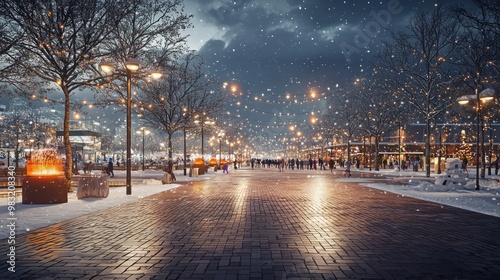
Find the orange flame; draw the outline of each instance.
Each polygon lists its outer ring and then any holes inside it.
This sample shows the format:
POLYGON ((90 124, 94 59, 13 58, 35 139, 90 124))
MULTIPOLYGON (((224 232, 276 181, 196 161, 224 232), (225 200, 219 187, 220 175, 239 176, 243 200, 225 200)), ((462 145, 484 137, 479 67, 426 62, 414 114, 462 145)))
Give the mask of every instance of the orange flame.
POLYGON ((57 157, 57 151, 48 149, 44 149, 42 150, 38 150, 33 152, 30 159, 26 162, 26 176, 46 176, 61 175, 64 173, 62 160, 57 157))

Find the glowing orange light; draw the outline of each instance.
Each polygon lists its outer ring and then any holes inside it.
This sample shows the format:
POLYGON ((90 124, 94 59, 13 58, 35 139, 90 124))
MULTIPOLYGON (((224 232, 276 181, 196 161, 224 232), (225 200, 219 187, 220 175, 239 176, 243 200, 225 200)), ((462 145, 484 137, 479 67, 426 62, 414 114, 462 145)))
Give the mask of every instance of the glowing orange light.
POLYGON ((60 175, 64 174, 62 159, 57 158, 57 153, 55 150, 45 149, 41 149, 33 152, 30 159, 26 162, 26 176, 47 176, 60 175))

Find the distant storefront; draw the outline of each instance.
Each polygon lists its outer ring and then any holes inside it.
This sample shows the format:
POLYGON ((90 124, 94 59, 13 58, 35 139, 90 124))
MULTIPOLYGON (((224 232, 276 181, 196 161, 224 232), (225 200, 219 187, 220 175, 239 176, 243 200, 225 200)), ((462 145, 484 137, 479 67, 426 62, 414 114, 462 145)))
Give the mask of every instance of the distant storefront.
MULTIPOLYGON (((101 149, 101 133, 93 131, 85 130, 70 130, 69 133, 70 139, 70 143, 72 148, 73 160, 77 160, 80 164, 87 161, 95 162, 101 149)), ((57 131, 56 135, 58 139, 58 153, 65 155, 64 140, 63 142, 64 131, 57 131)))

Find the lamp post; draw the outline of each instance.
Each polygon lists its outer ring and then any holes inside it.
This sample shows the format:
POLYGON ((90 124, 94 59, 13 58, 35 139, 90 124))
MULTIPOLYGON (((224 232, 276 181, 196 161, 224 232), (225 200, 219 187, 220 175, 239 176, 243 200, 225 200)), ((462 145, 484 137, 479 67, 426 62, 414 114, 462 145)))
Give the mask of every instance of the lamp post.
POLYGON ((201 125, 201 138, 202 136, 201 149, 202 158, 204 161, 204 129, 205 125, 211 125, 215 123, 215 122, 207 117, 203 116, 201 118, 198 114, 196 117, 195 123, 201 125))
POLYGON ((439 130, 439 145, 438 158, 437 165, 438 163, 438 168, 437 173, 440 174, 441 174, 441 166, 442 148, 442 128, 444 127, 440 127, 439 130))
POLYGON ((367 162, 366 153, 366 138, 367 137, 363 136, 363 165, 365 169, 366 167, 367 162))
MULTIPOLYGON (((231 161, 231 148, 233 147, 234 143, 229 142, 228 145, 229 152, 228 153, 228 165, 231 161)), ((235 159, 234 164, 236 167, 236 161, 235 159)))
MULTIPOLYGON (((480 130, 480 121, 481 101, 486 102, 493 99, 495 94, 495 90, 488 88, 480 92, 476 86, 475 95, 465 95, 458 98, 457 102, 462 105, 469 103, 469 101, 474 100, 476 101, 476 106, 475 110, 476 116, 476 183, 475 190, 480 190, 480 186, 479 182, 480 172, 479 168, 480 158, 480 139, 479 141, 481 131, 480 130)), ((480 162, 483 169, 484 167, 484 162, 480 162)))
POLYGON ((398 171, 401 171, 401 155, 402 147, 401 130, 401 122, 399 122, 398 131, 398 163, 398 171))
POLYGON ((225 134, 223 130, 221 130, 218 135, 219 139, 219 167, 221 164, 221 159, 222 161, 221 154, 221 150, 222 138, 223 138, 225 134))
POLYGON ((372 137, 370 133, 369 138, 370 136, 369 141, 369 171, 372 171, 372 147, 371 143, 372 137))
POLYGON ((142 171, 146 170, 145 169, 145 136, 146 134, 150 134, 150 131, 145 128, 147 127, 141 127, 139 131, 137 131, 138 134, 142 134, 142 171))
POLYGON ((184 154, 183 165, 183 172, 184 176, 187 176, 187 168, 186 164, 187 160, 187 143, 186 128, 184 125, 183 132, 183 150, 184 154))
MULTIPOLYGON (((131 120, 131 84, 132 74, 145 74, 143 73, 139 73, 138 71, 140 67, 139 60, 132 58, 128 58, 126 62, 126 66, 124 70, 126 78, 127 95, 126 98, 126 194, 130 196, 132 192, 131 179, 131 120)), ((107 62, 103 62, 100 66, 102 70, 106 73, 112 73, 114 70, 113 65, 107 62)), ((157 79, 163 75, 159 72, 155 71, 150 73, 152 78, 157 79)))
POLYGON ((489 132, 489 163, 490 163, 488 167, 488 175, 491 175, 491 169, 493 162, 492 155, 493 157, 492 151, 493 153, 493 143, 492 132, 491 121, 490 121, 488 126, 489 132))

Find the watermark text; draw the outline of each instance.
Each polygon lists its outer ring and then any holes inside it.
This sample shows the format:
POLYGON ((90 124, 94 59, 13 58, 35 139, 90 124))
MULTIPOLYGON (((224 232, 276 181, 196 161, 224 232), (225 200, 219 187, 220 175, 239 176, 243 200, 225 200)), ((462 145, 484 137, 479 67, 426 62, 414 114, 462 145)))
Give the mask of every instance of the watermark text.
POLYGON ((15 214, 16 203, 15 170, 15 166, 8 166, 8 174, 7 203, 8 212, 7 223, 7 230, 9 231, 9 235, 7 240, 8 252, 7 256, 8 270, 15 273, 16 255, 16 224, 17 218, 15 214))

